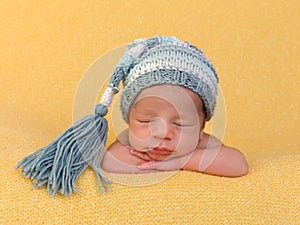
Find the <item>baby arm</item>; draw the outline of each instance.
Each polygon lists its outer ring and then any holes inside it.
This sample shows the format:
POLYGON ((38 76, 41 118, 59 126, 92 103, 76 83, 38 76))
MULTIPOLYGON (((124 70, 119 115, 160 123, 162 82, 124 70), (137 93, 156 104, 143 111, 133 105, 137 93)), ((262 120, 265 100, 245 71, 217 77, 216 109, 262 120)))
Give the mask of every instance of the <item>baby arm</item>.
POLYGON ((219 140, 214 137, 204 133, 204 138, 198 146, 196 150, 184 156, 177 157, 173 158, 163 161, 155 161, 150 158, 145 154, 132 150, 131 149, 131 153, 147 161, 138 166, 138 168, 143 169, 172 170, 181 169, 201 172, 214 175, 232 177, 236 177, 245 175, 248 171, 248 167, 247 162, 243 154, 239 150, 225 146, 219 140))
POLYGON ((209 174, 223 176, 232 177, 236 177, 246 175, 248 171, 248 166, 246 160, 244 156, 241 152, 236 149, 222 145, 217 149, 196 149, 191 157, 183 167, 184 170, 188 170, 197 171, 209 174), (205 151, 216 151, 217 153, 213 156, 209 156, 205 160, 205 151), (202 163, 208 165, 203 167, 202 163))

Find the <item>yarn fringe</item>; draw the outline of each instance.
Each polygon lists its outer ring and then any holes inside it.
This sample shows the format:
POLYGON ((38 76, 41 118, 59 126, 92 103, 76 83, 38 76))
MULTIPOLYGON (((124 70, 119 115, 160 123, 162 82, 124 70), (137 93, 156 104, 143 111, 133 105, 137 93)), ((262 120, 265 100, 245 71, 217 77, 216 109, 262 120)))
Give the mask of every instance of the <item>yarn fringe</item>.
POLYGON ((111 182, 102 175, 100 168, 101 159, 103 158, 107 136, 107 132, 108 128, 106 119, 97 114, 89 115, 76 122, 49 145, 38 150, 26 157, 18 163, 15 169, 22 167, 22 171, 25 176, 34 180, 33 188, 47 186, 48 193, 54 197, 59 190, 63 195, 68 196, 77 191, 75 184, 76 181, 83 171, 89 166, 95 171, 100 192, 104 194, 103 185, 106 190, 110 190, 108 186, 111 182))

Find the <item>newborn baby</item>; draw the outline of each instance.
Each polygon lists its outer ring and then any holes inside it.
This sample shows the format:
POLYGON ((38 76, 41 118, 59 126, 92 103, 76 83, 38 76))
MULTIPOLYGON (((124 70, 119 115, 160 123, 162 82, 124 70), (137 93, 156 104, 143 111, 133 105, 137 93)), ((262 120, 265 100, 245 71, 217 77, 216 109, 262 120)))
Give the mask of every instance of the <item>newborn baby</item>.
POLYGON ((129 129, 121 133, 116 142, 111 145, 105 154, 102 163, 102 167, 106 172, 123 173, 138 173, 153 172, 159 170, 175 170, 182 169, 202 172, 215 175, 226 176, 241 176, 247 174, 247 163, 242 153, 236 149, 224 146, 221 142, 214 137, 203 132, 206 120, 206 115, 202 99, 195 93, 187 88, 176 85, 162 84, 164 85, 155 85, 141 91, 130 110, 129 117, 129 129), (205 157, 205 151, 212 151, 209 157, 205 157))

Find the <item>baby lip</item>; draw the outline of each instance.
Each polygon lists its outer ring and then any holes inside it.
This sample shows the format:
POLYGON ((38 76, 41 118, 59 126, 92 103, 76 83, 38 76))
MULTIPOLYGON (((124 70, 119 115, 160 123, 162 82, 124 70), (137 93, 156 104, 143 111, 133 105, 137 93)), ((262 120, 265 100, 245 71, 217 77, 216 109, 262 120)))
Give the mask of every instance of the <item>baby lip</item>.
POLYGON ((168 149, 170 148, 164 147, 159 146, 154 148, 156 150, 163 151, 167 151, 172 152, 172 150, 168 149))
POLYGON ((156 147, 152 149, 149 150, 150 153, 158 154, 163 155, 170 155, 173 151, 168 148, 164 147, 163 147, 157 146, 159 147, 156 147))

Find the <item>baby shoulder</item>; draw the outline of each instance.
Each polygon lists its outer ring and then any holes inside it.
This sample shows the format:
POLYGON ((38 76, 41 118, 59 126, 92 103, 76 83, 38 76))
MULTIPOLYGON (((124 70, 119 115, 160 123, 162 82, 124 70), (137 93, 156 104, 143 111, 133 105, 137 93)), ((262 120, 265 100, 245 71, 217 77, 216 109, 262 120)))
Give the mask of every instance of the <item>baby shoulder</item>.
POLYGON ((209 149, 219 147, 223 145, 221 141, 217 138, 214 136, 210 135, 206 133, 203 133, 203 135, 201 139, 199 141, 199 145, 198 143, 197 149, 209 149))

